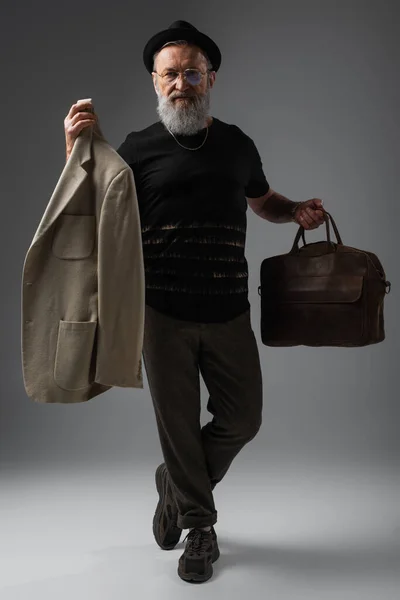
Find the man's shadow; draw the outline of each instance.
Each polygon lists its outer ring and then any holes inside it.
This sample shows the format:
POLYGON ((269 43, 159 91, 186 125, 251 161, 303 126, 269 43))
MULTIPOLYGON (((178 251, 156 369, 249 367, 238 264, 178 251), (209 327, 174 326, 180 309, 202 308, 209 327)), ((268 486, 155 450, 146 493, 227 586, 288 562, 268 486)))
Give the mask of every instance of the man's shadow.
MULTIPOLYGON (((333 577, 356 578, 360 576, 393 576, 399 579, 400 551, 400 542, 368 544, 359 544, 359 546, 333 545, 319 546, 311 545, 283 546, 268 544, 262 545, 235 541, 232 535, 218 535, 218 541, 221 555, 213 564, 214 578, 220 574, 237 566, 257 570, 279 569, 288 572, 297 572, 303 575, 310 575, 313 579, 317 577, 326 578, 333 577)), ((174 549, 183 552, 185 546, 181 541, 174 549)))

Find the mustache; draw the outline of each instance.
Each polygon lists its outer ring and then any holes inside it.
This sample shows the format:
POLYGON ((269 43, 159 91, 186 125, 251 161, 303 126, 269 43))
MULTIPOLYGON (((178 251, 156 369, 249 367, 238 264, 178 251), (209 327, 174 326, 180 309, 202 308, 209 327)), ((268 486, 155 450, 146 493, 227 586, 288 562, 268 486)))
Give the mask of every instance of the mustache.
POLYGON ((178 98, 190 98, 195 96, 192 95, 175 95, 171 97, 172 100, 178 98))

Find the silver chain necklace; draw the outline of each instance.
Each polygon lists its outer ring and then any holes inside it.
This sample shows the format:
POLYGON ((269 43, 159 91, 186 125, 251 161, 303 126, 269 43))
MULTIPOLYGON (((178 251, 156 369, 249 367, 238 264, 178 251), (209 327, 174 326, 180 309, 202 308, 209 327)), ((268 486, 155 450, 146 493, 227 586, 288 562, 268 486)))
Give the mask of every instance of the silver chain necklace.
POLYGON ((206 129, 206 134, 204 139, 201 145, 196 148, 189 148, 184 146, 178 141, 173 133, 167 128, 167 129, 169 132, 173 137, 178 144, 183 148, 188 150, 192 150, 192 151, 200 149, 204 144, 208 136, 209 125, 206 129))

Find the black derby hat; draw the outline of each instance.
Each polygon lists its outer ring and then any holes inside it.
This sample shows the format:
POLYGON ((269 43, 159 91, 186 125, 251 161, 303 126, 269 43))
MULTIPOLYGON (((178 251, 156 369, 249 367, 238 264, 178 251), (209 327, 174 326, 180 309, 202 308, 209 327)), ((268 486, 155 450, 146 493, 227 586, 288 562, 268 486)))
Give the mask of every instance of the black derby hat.
POLYGON ((151 74, 153 70, 153 56, 165 43, 180 40, 185 40, 196 45, 205 51, 213 66, 213 71, 218 71, 221 63, 221 54, 219 48, 211 38, 201 32, 192 25, 186 21, 179 20, 173 22, 167 29, 157 33, 147 42, 143 52, 143 58, 147 71, 151 74))

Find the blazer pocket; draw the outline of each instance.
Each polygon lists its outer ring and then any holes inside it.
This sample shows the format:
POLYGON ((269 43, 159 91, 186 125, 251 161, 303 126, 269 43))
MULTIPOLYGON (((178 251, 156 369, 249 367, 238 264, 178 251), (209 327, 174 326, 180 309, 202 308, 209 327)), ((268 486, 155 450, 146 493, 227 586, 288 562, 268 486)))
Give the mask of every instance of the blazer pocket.
POLYGON ((97 321, 66 321, 60 320, 59 325, 54 370, 54 379, 59 387, 69 391, 84 389, 90 385, 90 366, 94 343, 97 321))
POLYGON ((93 253, 96 233, 96 219, 95 215, 73 215, 61 213, 56 221, 54 233, 52 241, 52 253, 57 257, 61 259, 81 259, 89 257, 93 253))

